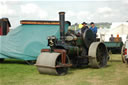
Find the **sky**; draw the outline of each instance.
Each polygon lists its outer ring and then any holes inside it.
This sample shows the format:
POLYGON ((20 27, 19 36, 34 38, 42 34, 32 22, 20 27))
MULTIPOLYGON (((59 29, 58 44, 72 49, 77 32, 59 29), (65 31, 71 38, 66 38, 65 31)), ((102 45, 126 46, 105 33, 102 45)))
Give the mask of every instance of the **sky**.
POLYGON ((85 22, 89 23, 93 21, 94 22, 123 22, 128 21, 128 0, 0 0, 0 18, 5 17, 9 18, 10 22, 12 26, 11 28, 13 29, 17 26, 20 25, 20 20, 59 20, 59 17, 58 12, 63 11, 66 13, 65 16, 67 21, 69 21, 73 24, 76 23, 80 23, 85 22))

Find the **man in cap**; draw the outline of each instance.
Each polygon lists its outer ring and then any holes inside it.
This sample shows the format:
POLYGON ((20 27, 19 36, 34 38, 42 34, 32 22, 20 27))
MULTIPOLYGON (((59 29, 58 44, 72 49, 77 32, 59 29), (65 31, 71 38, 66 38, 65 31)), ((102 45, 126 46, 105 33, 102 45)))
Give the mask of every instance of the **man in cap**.
POLYGON ((82 26, 81 30, 82 35, 86 29, 89 29, 86 22, 84 22, 82 23, 83 27, 82 26))
POLYGON ((96 38, 97 28, 94 23, 95 22, 92 22, 90 23, 91 27, 90 28, 94 34, 95 39, 96 38))

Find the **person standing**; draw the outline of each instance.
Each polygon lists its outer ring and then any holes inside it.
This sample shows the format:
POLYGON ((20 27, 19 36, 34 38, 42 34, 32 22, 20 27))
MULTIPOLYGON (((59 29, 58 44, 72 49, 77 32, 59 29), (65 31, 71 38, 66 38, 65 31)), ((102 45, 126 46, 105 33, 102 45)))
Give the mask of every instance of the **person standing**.
POLYGON ((110 42, 114 42, 114 38, 112 33, 111 36, 109 39, 110 42))
POLYGON ((92 22, 90 23, 91 27, 90 28, 94 34, 95 40, 96 38, 97 28, 94 23, 95 22, 92 22))
POLYGON ((86 29, 89 29, 89 27, 88 27, 86 22, 84 22, 82 23, 83 27, 81 29, 81 34, 83 34, 86 29))

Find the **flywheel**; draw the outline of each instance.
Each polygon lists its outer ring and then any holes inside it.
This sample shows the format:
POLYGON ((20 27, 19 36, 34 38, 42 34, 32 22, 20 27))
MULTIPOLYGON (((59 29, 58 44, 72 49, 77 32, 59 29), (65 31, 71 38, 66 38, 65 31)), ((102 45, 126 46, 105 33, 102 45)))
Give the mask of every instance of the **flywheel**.
POLYGON ((88 29, 87 28, 82 36, 85 46, 88 48, 90 47, 91 43, 95 41, 94 34, 92 31, 93 30, 88 29))

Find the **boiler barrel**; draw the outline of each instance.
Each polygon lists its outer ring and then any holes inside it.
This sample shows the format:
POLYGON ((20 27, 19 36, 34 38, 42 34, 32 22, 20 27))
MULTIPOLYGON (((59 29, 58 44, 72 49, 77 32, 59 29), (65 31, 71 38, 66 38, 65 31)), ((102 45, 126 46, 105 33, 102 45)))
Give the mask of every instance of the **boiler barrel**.
POLYGON ((74 56, 76 56, 80 54, 82 49, 78 48, 80 47, 74 46, 68 46, 68 55, 71 56, 69 55, 74 56))

